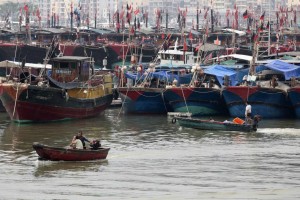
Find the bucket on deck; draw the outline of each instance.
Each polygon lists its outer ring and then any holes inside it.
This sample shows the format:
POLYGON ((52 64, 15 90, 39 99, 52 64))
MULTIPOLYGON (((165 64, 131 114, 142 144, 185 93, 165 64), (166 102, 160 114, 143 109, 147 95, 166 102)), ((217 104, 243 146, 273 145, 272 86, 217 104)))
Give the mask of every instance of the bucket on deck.
POLYGON ((237 117, 233 119, 233 122, 236 124, 243 124, 245 121, 237 117))

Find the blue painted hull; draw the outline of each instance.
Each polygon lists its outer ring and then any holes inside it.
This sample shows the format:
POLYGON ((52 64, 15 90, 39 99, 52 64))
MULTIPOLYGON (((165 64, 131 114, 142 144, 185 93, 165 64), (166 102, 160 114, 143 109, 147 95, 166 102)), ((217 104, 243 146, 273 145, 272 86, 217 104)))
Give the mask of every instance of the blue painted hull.
POLYGON ((165 100, 162 95, 163 89, 159 88, 119 88, 120 98, 121 96, 123 106, 122 107, 125 113, 140 114, 167 114, 167 112, 171 112, 172 111, 169 105, 165 100))
POLYGON ((265 118, 286 118, 293 117, 294 114, 291 103, 287 95, 287 93, 279 89, 270 88, 250 87, 251 88, 240 86, 231 86, 233 87, 228 87, 224 89, 222 93, 228 109, 230 116, 244 118, 245 116, 245 102, 248 101, 252 107, 252 116, 257 114, 265 118))
POLYGON ((224 101, 221 95, 220 90, 211 88, 192 88, 186 87, 184 88, 173 88, 167 89, 164 93, 165 98, 170 104, 174 112, 188 112, 192 114, 192 116, 207 116, 224 115, 228 114, 228 112, 224 101))
POLYGON ((300 118, 300 88, 290 88, 292 89, 288 90, 288 94, 291 101, 292 105, 294 109, 295 115, 298 118, 300 118))

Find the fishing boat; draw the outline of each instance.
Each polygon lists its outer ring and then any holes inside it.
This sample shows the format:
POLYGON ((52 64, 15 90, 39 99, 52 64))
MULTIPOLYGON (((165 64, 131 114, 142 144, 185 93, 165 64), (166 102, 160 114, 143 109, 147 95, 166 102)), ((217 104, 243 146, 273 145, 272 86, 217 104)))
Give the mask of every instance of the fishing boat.
POLYGON ((256 74, 247 78, 248 81, 243 84, 236 86, 229 86, 225 88, 222 93, 229 111, 231 117, 243 117, 245 110, 245 102, 251 103, 252 108, 252 113, 260 115, 264 118, 286 118, 294 116, 294 111, 291 102, 289 98, 288 91, 290 87, 288 83, 292 77, 298 77, 300 72, 299 67, 279 60, 273 60, 267 64, 256 67, 256 74))
MULTIPOLYGON (((174 123, 178 122, 179 125, 183 127, 199 129, 204 130, 210 130, 231 131, 237 131, 246 132, 257 131, 258 122, 261 118, 259 116, 255 116, 252 123, 247 124, 245 123, 238 123, 234 120, 232 121, 228 121, 226 120, 222 122, 222 121, 207 120, 203 120, 198 118, 188 117, 183 117, 177 116, 172 119, 172 123, 174 123)), ((241 121, 241 119, 237 118, 238 119, 241 121)))
POLYGON ((235 79, 236 73, 234 70, 228 69, 222 66, 216 65, 203 70, 199 65, 195 65, 192 70, 194 74, 192 79, 189 85, 172 86, 168 87, 164 93, 164 97, 169 103, 174 111, 183 113, 187 112, 192 114, 192 116, 205 116, 226 115, 228 111, 227 110, 226 106, 221 94, 222 89, 224 82, 224 76, 227 76, 231 81, 232 79, 232 84, 235 84, 235 79))
POLYGON ((33 143, 33 148, 39 156, 39 158, 44 160, 59 161, 85 161, 102 159, 106 159, 107 156, 110 149, 110 148, 99 147, 99 148, 95 150, 91 149, 73 149, 69 147, 55 147, 42 144, 38 143, 33 143))
POLYGON ((158 67, 151 66, 144 72, 138 71, 138 73, 133 74, 125 73, 125 77, 133 82, 134 86, 123 87, 119 87, 118 90, 123 103, 123 108, 126 113, 147 114, 167 114, 167 112, 173 111, 168 102, 164 97, 164 93, 166 89, 166 86, 175 83, 189 83, 191 79, 192 75, 191 73, 181 73, 182 71, 187 72, 187 66, 177 67, 170 67, 172 68, 157 66, 158 67))
POLYGON ((63 56, 52 59, 51 71, 41 70, 39 77, 36 77, 35 81, 28 80, 20 81, 18 77, 10 81, 5 81, 0 84, 0 98, 11 120, 22 123, 25 122, 44 122, 71 119, 77 119, 97 116, 107 108, 111 104, 113 96, 112 93, 112 79, 109 73, 106 74, 96 73, 93 66, 93 60, 89 57, 63 56))

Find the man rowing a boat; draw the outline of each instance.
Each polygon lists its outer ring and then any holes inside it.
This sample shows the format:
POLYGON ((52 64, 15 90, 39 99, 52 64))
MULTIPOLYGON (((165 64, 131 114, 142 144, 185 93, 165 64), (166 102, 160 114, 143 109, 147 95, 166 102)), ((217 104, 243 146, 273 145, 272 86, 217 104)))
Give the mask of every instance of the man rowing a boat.
POLYGON ((80 141, 81 139, 81 141, 83 145, 83 149, 86 149, 85 142, 89 142, 91 145, 92 142, 85 137, 83 135, 82 131, 79 131, 76 136, 73 137, 76 137, 77 136, 80 141))

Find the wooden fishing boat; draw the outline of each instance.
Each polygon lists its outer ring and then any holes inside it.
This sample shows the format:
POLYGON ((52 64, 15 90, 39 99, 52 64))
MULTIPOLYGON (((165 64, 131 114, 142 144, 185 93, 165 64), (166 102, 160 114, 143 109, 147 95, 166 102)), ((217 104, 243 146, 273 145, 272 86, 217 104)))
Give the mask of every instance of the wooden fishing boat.
POLYGON ((233 123, 235 122, 225 120, 224 122, 211 120, 204 120, 197 118, 183 117, 177 116, 179 117, 175 117, 172 119, 172 123, 174 123, 178 122, 179 125, 183 127, 193 128, 197 129, 206 130, 211 130, 230 131, 236 131, 247 132, 256 131, 259 119, 254 117, 253 122, 252 124, 245 124, 233 123))
POLYGON ((22 81, 17 77, 15 81, 7 81, 0 83, 0 98, 7 112, 12 120, 20 123, 35 122, 44 122, 71 119, 79 119, 97 116, 101 113, 111 104, 113 96, 112 91, 112 79, 109 73, 103 72, 103 74, 95 72, 93 60, 89 57, 64 56, 51 59, 53 62, 51 70, 43 73, 33 81, 30 79, 22 81))
POLYGON ((33 148, 39 156, 41 160, 42 159, 56 161, 61 161, 59 160, 66 161, 84 161, 102 159, 106 159, 107 156, 110 149, 111 148, 105 148, 101 147, 95 150, 89 149, 73 149, 69 147, 54 147, 37 143, 33 143, 33 148))

